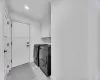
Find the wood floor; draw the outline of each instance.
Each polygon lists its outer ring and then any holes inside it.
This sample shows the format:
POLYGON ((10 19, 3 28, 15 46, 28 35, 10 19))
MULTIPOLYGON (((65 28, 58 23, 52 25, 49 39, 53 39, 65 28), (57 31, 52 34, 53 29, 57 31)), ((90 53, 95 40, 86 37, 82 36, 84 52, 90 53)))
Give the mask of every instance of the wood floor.
POLYGON ((28 63, 21 65, 14 68, 12 68, 12 69, 9 73, 6 78, 6 80, 52 80, 50 78, 45 76, 45 74, 41 71, 39 67, 38 67, 33 63, 28 63))

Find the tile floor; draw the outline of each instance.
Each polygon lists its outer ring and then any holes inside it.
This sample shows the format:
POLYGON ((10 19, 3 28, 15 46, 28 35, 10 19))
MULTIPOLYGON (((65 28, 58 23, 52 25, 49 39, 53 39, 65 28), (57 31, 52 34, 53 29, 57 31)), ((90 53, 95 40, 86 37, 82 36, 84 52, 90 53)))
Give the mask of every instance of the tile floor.
POLYGON ((49 78, 51 77, 46 77, 46 75, 41 71, 39 67, 34 64, 36 63, 27 63, 22 65, 21 65, 14 68, 12 68, 12 69, 7 76, 6 80, 53 80, 49 78))
POLYGON ((50 77, 46 77, 46 76, 40 69, 40 68, 33 63, 31 63, 33 71, 34 71, 36 76, 35 79, 36 80, 51 80, 50 77))

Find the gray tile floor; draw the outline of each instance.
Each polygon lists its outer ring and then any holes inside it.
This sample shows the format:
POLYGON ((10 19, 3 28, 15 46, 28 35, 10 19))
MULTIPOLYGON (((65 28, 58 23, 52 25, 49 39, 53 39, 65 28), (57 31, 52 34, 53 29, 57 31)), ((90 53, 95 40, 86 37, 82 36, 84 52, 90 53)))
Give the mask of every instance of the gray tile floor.
POLYGON ((27 63, 22 65, 21 65, 14 68, 12 68, 12 69, 7 76, 6 80, 52 80, 50 78, 46 77, 44 73, 41 71, 39 67, 38 67, 33 63, 27 63))
POLYGON ((48 77, 46 77, 46 75, 41 71, 39 67, 38 67, 33 63, 31 63, 33 71, 35 71, 36 78, 35 76, 36 80, 52 80, 48 77))

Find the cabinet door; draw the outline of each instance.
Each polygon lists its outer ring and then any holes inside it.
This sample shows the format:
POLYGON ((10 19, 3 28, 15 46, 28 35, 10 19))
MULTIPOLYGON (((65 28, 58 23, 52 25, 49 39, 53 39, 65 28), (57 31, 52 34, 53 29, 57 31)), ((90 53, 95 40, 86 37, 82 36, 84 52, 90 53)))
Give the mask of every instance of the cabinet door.
POLYGON ((41 30, 41 38, 50 37, 51 37, 51 31, 50 33, 51 29, 50 31, 50 25, 42 25, 41 30))
POLYGON ((47 37, 51 37, 51 14, 48 15, 48 16, 43 19, 45 20, 42 20, 41 27, 41 37, 43 38, 47 37))

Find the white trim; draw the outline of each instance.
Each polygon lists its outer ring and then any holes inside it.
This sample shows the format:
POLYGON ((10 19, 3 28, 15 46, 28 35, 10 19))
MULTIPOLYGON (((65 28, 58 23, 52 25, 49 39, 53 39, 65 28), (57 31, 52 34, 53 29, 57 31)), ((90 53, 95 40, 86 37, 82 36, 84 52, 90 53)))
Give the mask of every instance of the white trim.
POLYGON ((50 78, 50 80, 56 80, 56 78, 55 77, 51 75, 50 78))

